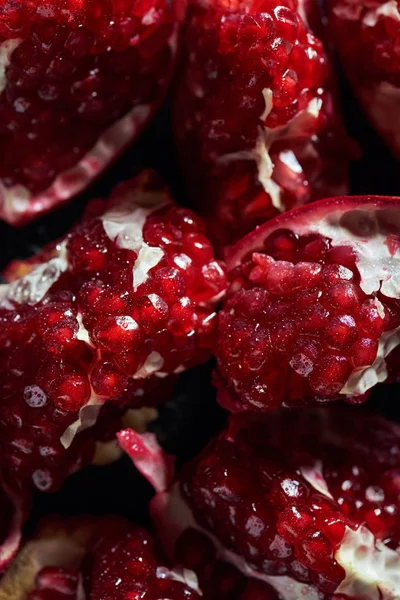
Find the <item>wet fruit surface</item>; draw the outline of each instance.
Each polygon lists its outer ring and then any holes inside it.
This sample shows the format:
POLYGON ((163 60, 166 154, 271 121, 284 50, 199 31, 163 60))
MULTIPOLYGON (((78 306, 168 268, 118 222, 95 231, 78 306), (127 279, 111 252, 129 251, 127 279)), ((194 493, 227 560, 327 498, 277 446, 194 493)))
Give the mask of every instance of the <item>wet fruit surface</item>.
POLYGON ((325 402, 340 398, 353 402, 361 402, 376 383, 386 380, 388 375, 386 357, 398 344, 398 329, 400 321, 397 281, 397 238, 399 231, 398 210, 390 199, 364 209, 362 199, 351 201, 349 207, 344 198, 340 205, 327 201, 309 208, 307 212, 297 211, 285 221, 277 220, 244 239, 227 261, 231 268, 228 296, 219 317, 218 366, 223 379, 235 396, 233 404, 224 406, 233 410, 268 410, 279 405, 294 406, 314 402, 325 402))
POLYGON ((0 152, 3 158, 0 167, 0 216, 12 223, 21 223, 65 200, 87 185, 138 133, 161 100, 171 73, 176 45, 177 26, 183 15, 184 3, 179 0, 170 4, 163 0, 128 2, 124 0, 102 0, 94 5, 88 0, 60 2, 54 0, 44 3, 1 0, 0 7, 0 152))
POLYGON ((130 600, 142 597, 151 600, 157 600, 161 598, 171 598, 171 600, 194 600, 199 597, 196 578, 192 572, 182 569, 171 570, 159 564, 154 552, 154 543, 149 534, 143 530, 135 529, 127 523, 127 530, 118 532, 107 536, 95 545, 92 555, 88 560, 89 566, 84 578, 89 600, 130 600))
MULTIPOLYGON (((165 389, 165 378, 207 359, 214 341, 216 320, 215 305, 225 287, 224 267, 215 260, 201 222, 192 212, 175 206, 162 186, 145 173, 140 179, 121 185, 107 203, 94 204, 88 217, 63 240, 46 250, 36 260, 37 266, 23 277, 1 288, 1 309, 0 373, 2 404, 0 412, 1 447, 6 471, 18 479, 32 481, 39 490, 48 491, 58 486, 68 472, 76 470, 88 457, 75 452, 77 440, 91 433, 86 430, 94 425, 105 402, 110 399, 115 407, 146 404, 146 392, 157 383, 165 389)), ((93 449, 84 443, 84 451, 91 457, 93 449)))
MULTIPOLYGON (((298 598, 303 584, 310 598, 330 598, 333 592, 358 598, 357 590, 363 590, 364 597, 379 598, 378 589, 390 590, 395 596, 399 583, 396 573, 400 560, 397 550, 400 542, 399 518, 399 500, 400 432, 396 425, 360 409, 332 407, 296 412, 283 411, 264 417, 247 415, 231 417, 228 429, 209 445, 184 473, 179 490, 195 516, 195 523, 216 538, 225 550, 218 552, 243 571, 258 578, 262 576, 284 596, 288 577, 298 583, 298 598)), ((210 560, 212 544, 204 542, 210 560)), ((188 553, 190 536, 187 532, 186 549, 188 553)))
MULTIPOLYGON (((196 2, 191 5, 186 33, 183 72, 175 101, 175 132, 192 194, 198 197, 199 210, 206 214, 217 244, 226 245, 236 240, 259 224, 287 209, 314 199, 346 192, 346 168, 351 146, 345 135, 330 89, 328 63, 322 44, 309 30, 304 7, 295 1, 281 2, 266 0, 262 2, 196 2)), ((319 11, 313 4, 312 11, 319 11)))
POLYGON ((201 596, 195 574, 187 569, 179 568, 169 569, 159 557, 159 551, 151 536, 147 531, 119 518, 104 518, 80 517, 75 519, 51 519, 44 522, 36 536, 23 547, 9 572, 0 584, 0 593, 5 599, 12 590, 13 580, 18 581, 17 600, 79 600, 83 598, 90 600, 135 600, 139 598, 181 600, 194 600, 201 596))
POLYGON ((331 0, 327 3, 329 10, 330 33, 339 51, 344 69, 368 117, 394 153, 398 156, 400 152, 399 136, 400 124, 398 115, 400 78, 399 73, 400 58, 398 44, 399 22, 400 18, 399 5, 396 1, 381 1, 369 3, 338 0, 331 0))

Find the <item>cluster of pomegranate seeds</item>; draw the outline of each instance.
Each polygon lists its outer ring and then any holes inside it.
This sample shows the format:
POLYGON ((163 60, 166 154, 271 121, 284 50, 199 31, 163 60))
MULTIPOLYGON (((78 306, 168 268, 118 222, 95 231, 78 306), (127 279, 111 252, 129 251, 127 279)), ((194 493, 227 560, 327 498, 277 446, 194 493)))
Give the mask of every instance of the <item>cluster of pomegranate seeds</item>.
POLYGON ((200 597, 196 576, 187 569, 181 569, 171 570, 160 564, 156 557, 153 540, 147 532, 127 524, 124 532, 120 531, 108 534, 96 544, 87 561, 87 566, 84 570, 84 585, 88 600, 137 600, 142 598, 148 600, 158 600, 162 598, 167 598, 171 600, 194 600, 200 597))
POLYGON ((356 590, 363 590, 368 598, 376 597, 379 589, 388 590, 400 559, 396 551, 400 542, 399 515, 400 432, 397 426, 381 418, 354 408, 339 409, 335 408, 277 412, 264 417, 249 414, 233 416, 228 427, 184 472, 180 488, 200 527, 212 534, 224 548, 225 555, 245 573, 269 581, 285 598, 284 587, 299 581, 298 596, 329 599, 334 592, 358 598, 356 590), (318 596, 312 593, 313 588, 321 592, 318 596))
POLYGON ((89 0, 46 1, 2 0, 0 4, 0 151, 2 158, 0 169, 0 216, 13 223, 20 223, 66 199, 83 187, 107 165, 137 134, 161 99, 171 73, 174 59, 178 23, 183 17, 184 1, 150 0, 102 0, 94 3, 89 0))
POLYGON ((215 305, 225 288, 226 280, 223 265, 214 259, 212 247, 204 234, 203 224, 191 211, 173 205, 165 189, 147 173, 117 188, 109 202, 102 205, 103 214, 86 219, 52 249, 52 257, 38 265, 22 278, 0 288, 1 301, 0 368, 0 445, 6 470, 19 479, 32 480, 37 488, 47 491, 56 488, 68 472, 76 470, 93 450, 91 443, 80 445, 76 456, 77 433, 93 426, 104 403, 109 400, 120 407, 126 404, 140 406, 146 403, 145 392, 149 386, 208 358, 215 338, 216 320, 215 305))
POLYGON ((371 2, 340 0, 330 0, 327 4, 329 11, 329 19, 330 33, 340 53, 343 66, 365 111, 377 129, 398 157, 400 153, 399 135, 400 121, 398 115, 398 104, 400 80, 400 58, 398 37, 400 16, 399 3, 395 0, 388 1, 382 0, 371 2))
POLYGON ((237 400, 234 410, 268 410, 280 405, 293 406, 315 402, 324 402, 342 398, 352 402, 361 402, 376 383, 387 379, 385 357, 398 344, 397 333, 400 322, 400 307, 397 283, 389 291, 382 282, 397 278, 396 248, 390 245, 390 239, 397 239, 398 227, 395 216, 398 209, 389 199, 380 214, 379 202, 376 203, 376 214, 363 209, 362 203, 356 199, 347 206, 345 198, 341 207, 329 201, 312 205, 303 213, 301 208, 287 219, 283 216, 272 222, 270 226, 242 241, 242 261, 231 260, 230 285, 226 301, 219 315, 219 338, 217 354, 219 369, 224 381, 237 400), (390 213, 391 205, 393 211, 385 225, 385 206, 390 213))
POLYGON ((137 600, 193 600, 202 597, 195 573, 183 567, 168 568, 160 558, 158 548, 148 532, 121 518, 111 517, 89 517, 45 519, 33 539, 24 545, 13 564, 0 583, 0 594, 2 598, 34 600, 137 600), (11 595, 16 583, 17 596, 11 595))
POLYGON ((218 245, 229 244, 279 212, 314 199, 345 192, 349 145, 329 89, 327 59, 321 43, 309 30, 303 8, 294 0, 279 1, 273 0, 234 2, 210 2, 193 2, 190 8, 184 46, 183 73, 175 100, 175 130, 182 161, 192 190, 199 195, 199 209, 208 216, 210 228, 218 245))

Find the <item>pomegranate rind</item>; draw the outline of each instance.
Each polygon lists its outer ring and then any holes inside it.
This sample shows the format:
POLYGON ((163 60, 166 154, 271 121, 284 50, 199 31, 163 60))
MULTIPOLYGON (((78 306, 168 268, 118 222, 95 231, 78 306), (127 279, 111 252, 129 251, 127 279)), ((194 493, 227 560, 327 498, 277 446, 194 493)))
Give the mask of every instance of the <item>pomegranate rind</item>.
POLYGON ((400 17, 398 1, 394 0, 383 0, 377 3, 359 2, 349 2, 345 0, 331 0, 327 3, 329 31, 331 37, 338 50, 343 68, 363 109, 371 123, 396 157, 400 157, 400 145, 399 140, 400 124, 398 107, 400 98, 400 91, 398 73, 398 60, 397 39, 400 17))
MULTIPOLYGON (((342 197, 323 200, 285 213, 257 228, 232 248, 227 256, 228 272, 232 272, 232 284, 228 293, 227 308, 220 313, 220 342, 217 356, 221 374, 230 391, 240 394, 240 374, 229 376, 238 383, 232 384, 231 379, 224 379, 229 368, 228 358, 226 363, 218 355, 224 351, 223 332, 235 327, 236 314, 234 309, 229 313, 229 301, 240 287, 240 266, 250 260, 257 262, 257 251, 268 260, 268 253, 263 245, 270 235, 279 230, 284 230, 299 236, 316 235, 328 240, 331 247, 349 248, 355 257, 355 269, 360 280, 357 285, 361 291, 372 303, 382 318, 387 318, 389 309, 381 304, 385 299, 398 301, 400 297, 400 254, 398 244, 400 237, 400 199, 395 197, 362 196, 356 197, 342 197)), ((351 401, 362 401, 376 384, 387 381, 389 374, 390 355, 400 343, 400 328, 395 320, 392 326, 383 331, 376 339, 377 348, 374 357, 370 356, 367 362, 350 366, 335 393, 325 392, 326 397, 345 398, 351 401)), ((222 405, 233 412, 245 410, 247 406, 219 390, 222 405)), ((294 357, 288 363, 289 372, 300 373, 306 382, 309 373, 308 368, 313 369, 313 365, 293 365, 294 357)), ((253 410, 265 410, 263 403, 254 401, 253 410)), ((308 390, 306 399, 313 400, 313 392, 308 390)), ((247 383, 247 398, 251 393, 251 385, 247 383)), ((323 336, 317 337, 317 344, 323 343, 323 336)), ((257 288, 250 280, 246 285, 257 288)), ((321 394, 323 398, 325 387, 321 386, 321 394)), ((261 367, 254 375, 263 373, 261 367)), ((278 402, 280 398, 273 397, 273 401, 278 402)))
POLYGON ((245 256, 260 249, 264 240, 274 231, 281 228, 288 228, 300 234, 313 232, 313 226, 318 224, 321 220, 329 218, 331 214, 344 214, 350 211, 361 210, 367 212, 371 212, 383 210, 393 210, 395 214, 400 210, 400 198, 388 196, 372 196, 350 196, 334 197, 314 202, 279 215, 270 221, 258 227, 242 239, 227 252, 226 263, 229 270, 239 266, 245 256))

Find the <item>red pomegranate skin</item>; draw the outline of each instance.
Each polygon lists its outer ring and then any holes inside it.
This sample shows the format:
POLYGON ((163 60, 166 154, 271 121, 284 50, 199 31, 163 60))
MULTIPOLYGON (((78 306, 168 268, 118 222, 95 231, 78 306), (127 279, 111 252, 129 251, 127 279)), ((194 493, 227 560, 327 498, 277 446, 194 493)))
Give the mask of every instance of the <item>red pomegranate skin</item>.
POLYGON ((185 0, 102 0, 94 3, 90 0, 47 0, 43 3, 32 0, 0 0, 0 153, 2 157, 0 168, 0 217, 12 224, 21 225, 73 196, 98 176, 139 133, 162 99, 173 70, 179 27, 185 13, 185 0))
POLYGON ((399 109, 400 103, 400 57, 398 40, 400 16, 398 2, 381 0, 370 2, 343 0, 331 0, 327 3, 330 35, 338 50, 343 67, 365 112, 376 129, 386 142, 396 156, 400 157, 400 143, 399 139, 400 125, 399 109))
MULTIPOLYGON (((399 517, 400 431, 398 426, 360 408, 335 406, 294 411, 277 411, 267 416, 248 413, 231 416, 228 427, 190 464, 185 467, 178 486, 154 501, 153 512, 166 546, 170 552, 199 573, 200 580, 215 567, 216 558, 232 565, 230 580, 236 575, 237 581, 258 587, 259 595, 245 595, 246 600, 273 598, 269 583, 281 599, 356 600, 396 598, 399 592, 400 538, 399 517)), ((227 599, 242 597, 227 594, 227 599)))
POLYGON ((183 46, 182 74, 178 82, 174 105, 176 139, 187 180, 201 211, 206 217, 215 242, 220 248, 232 244, 255 227, 283 211, 316 199, 346 193, 347 163, 354 148, 346 136, 332 92, 328 60, 321 42, 311 31, 307 23, 308 18, 314 22, 319 10, 314 2, 305 3, 294 0, 279 0, 215 2, 193 1, 190 6, 183 46))
POLYGON ((87 218, 62 240, 43 252, 36 267, 23 277, 0 288, 1 301, 0 368, 1 393, 0 418, 0 445, 6 471, 19 480, 30 482, 43 491, 56 489, 68 473, 75 470, 92 455, 93 438, 91 430, 100 412, 106 410, 105 421, 110 418, 104 403, 110 400, 110 407, 141 406, 147 403, 146 393, 166 386, 166 378, 208 358, 215 339, 216 329, 216 303, 225 290, 226 278, 223 265, 214 259, 212 247, 205 236, 203 223, 190 211, 173 204, 165 188, 146 172, 136 180, 122 184, 106 203, 97 202, 87 218), (88 444, 77 442, 87 437, 88 444))
POLYGON ((257 229, 238 243, 227 258, 230 285, 219 318, 217 357, 219 376, 231 394, 226 395, 222 389, 219 401, 231 411, 249 410, 266 411, 281 405, 293 407, 342 399, 353 404, 363 402, 376 384, 388 380, 390 371, 396 371, 398 352, 393 350, 399 345, 400 299, 397 277, 400 202, 396 198, 354 197, 322 201, 285 213, 257 229))

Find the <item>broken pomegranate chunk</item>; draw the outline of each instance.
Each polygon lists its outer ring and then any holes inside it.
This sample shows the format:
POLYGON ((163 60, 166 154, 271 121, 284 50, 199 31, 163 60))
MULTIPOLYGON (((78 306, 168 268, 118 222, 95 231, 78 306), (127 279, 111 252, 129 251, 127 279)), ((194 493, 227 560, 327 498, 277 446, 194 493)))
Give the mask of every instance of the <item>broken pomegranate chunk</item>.
POLYGON ((217 353, 219 373, 230 394, 221 391, 220 400, 228 410, 269 410, 280 405, 291 406, 342 399, 352 402, 363 402, 374 385, 387 380, 392 350, 400 344, 400 285, 399 272, 400 200, 392 198, 354 197, 321 201, 279 216, 247 236, 232 249, 227 260, 230 277, 230 286, 219 319, 219 333, 217 353))
POLYGON ((92 216, 85 219, 67 236, 30 263, 31 271, 21 278, 0 287, 0 446, 6 471, 19 480, 31 480, 38 489, 48 492, 58 486, 67 473, 75 470, 92 455, 94 449, 86 444, 79 446, 78 456, 73 450, 77 436, 94 425, 104 403, 109 400, 118 407, 146 405, 146 391, 170 376, 208 359, 216 334, 216 303, 225 290, 226 278, 223 265, 214 258, 212 247, 205 236, 202 222, 191 211, 174 205, 165 189, 147 172, 137 179, 120 185, 107 203, 97 202, 91 210, 92 216))
POLYGON ((399 23, 400 19, 399 4, 396 0, 379 0, 372 2, 357 0, 329 0, 327 4, 328 8, 330 32, 339 52, 343 67, 365 112, 372 123, 397 157, 400 157, 400 80, 399 23))
POLYGON ((191 188, 197 196, 198 205, 205 215, 216 243, 221 246, 234 242, 260 224, 283 211, 312 200, 346 192, 347 164, 354 146, 347 138, 330 89, 328 63, 322 44, 311 32, 307 24, 307 17, 319 11, 315 3, 298 3, 294 0, 280 1, 273 0, 233 2, 210 1, 191 3, 184 46, 183 71, 175 100, 175 130, 182 161, 191 188))
POLYGON ((88 518, 47 523, 37 537, 25 545, 0 584, 0 596, 5 600, 112 600, 138 600, 142 598, 153 600, 164 598, 171 600, 194 600, 201 596, 196 575, 188 569, 170 569, 159 560, 157 548, 149 533, 121 519, 113 518, 88 518))
POLYGON ((89 0, 50 0, 45 3, 25 0, 2 0, 0 4, 0 187, 0 217, 11 223, 20 225, 66 200, 86 186, 136 137, 162 99, 171 74, 176 52, 179 25, 184 16, 185 0, 100 0, 94 3, 89 0))
POLYGON ((400 537, 399 518, 400 428, 393 423, 357 408, 336 406, 295 411, 278 411, 267 416, 250 413, 231 416, 228 428, 215 440, 184 470, 179 484, 175 484, 170 491, 156 496, 152 506, 155 523, 170 554, 179 556, 202 569, 216 557, 231 564, 245 576, 257 580, 260 586, 270 584, 283 600, 330 600, 334 599, 377 600, 396 598, 400 595, 400 537))

